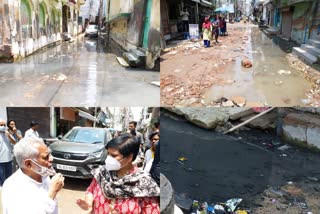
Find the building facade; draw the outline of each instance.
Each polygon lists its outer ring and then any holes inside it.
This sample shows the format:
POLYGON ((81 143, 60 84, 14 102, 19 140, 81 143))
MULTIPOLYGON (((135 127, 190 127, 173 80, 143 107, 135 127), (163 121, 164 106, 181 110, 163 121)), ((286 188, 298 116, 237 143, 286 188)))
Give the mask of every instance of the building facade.
POLYGON ((4 61, 10 61, 12 62, 31 54, 40 49, 48 45, 61 41, 61 33, 69 31, 72 35, 76 35, 78 31, 76 28, 77 26, 77 20, 73 16, 77 3, 73 0, 64 2, 48 0, 0 0, 0 58, 4 61), (70 23, 70 16, 76 22, 71 24, 70 23))

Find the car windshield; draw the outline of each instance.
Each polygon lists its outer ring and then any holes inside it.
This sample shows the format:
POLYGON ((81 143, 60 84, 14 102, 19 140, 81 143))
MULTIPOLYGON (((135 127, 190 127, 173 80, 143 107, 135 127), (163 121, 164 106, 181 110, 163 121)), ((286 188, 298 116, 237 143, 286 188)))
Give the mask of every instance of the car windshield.
POLYGON ((89 24, 88 29, 98 29, 98 26, 96 25, 90 25, 89 24))
POLYGON ((64 137, 64 140, 81 143, 91 143, 89 144, 98 143, 103 143, 104 141, 104 131, 99 129, 73 129, 67 133, 64 137))

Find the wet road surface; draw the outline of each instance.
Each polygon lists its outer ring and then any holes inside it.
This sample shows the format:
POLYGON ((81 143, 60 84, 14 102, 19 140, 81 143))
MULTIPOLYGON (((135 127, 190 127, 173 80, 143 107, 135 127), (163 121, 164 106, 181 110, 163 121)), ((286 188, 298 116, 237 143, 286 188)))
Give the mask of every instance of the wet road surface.
POLYGON ((159 87, 150 84, 151 81, 159 81, 159 71, 148 71, 140 69, 126 69, 120 66, 116 59, 116 55, 105 50, 96 40, 79 37, 77 41, 60 45, 30 56, 18 62, 12 64, 4 63, 0 64, 0 81, 2 88, 2 94, 0 101, 4 106, 99 106, 107 105, 120 106, 159 106, 160 92, 159 87))
POLYGON ((222 97, 226 97, 241 96, 245 97, 247 101, 260 103, 271 106, 282 106, 305 105, 302 99, 306 99, 306 92, 311 89, 311 85, 304 77, 302 73, 292 68, 287 61, 285 57, 287 53, 283 52, 273 39, 272 40, 259 30, 258 26, 252 25, 228 25, 232 28, 243 28, 243 31, 247 31, 249 35, 248 40, 243 51, 239 49, 232 50, 240 53, 236 59, 235 63, 227 66, 225 72, 217 75, 223 79, 230 80, 235 80, 234 84, 224 85, 225 86, 214 85, 205 93, 205 102, 209 103, 222 97), (241 65, 242 56, 247 56, 253 63, 253 68, 243 68, 241 65))
POLYGON ((176 193, 185 197, 197 200, 211 202, 223 202, 230 198, 239 197, 244 199, 243 205, 251 207, 255 206, 255 198, 269 186, 280 186, 290 181, 297 181, 305 179, 308 176, 320 176, 320 156, 306 152, 302 152, 294 149, 283 152, 278 150, 272 151, 263 148, 263 143, 270 143, 273 137, 262 132, 244 133, 241 139, 233 136, 226 136, 207 130, 202 129, 195 126, 180 119, 170 117, 162 112, 161 117, 161 171, 170 181, 176 193), (182 163, 178 161, 178 157, 185 157, 188 159, 182 163), (285 152, 287 156, 281 156, 285 152))

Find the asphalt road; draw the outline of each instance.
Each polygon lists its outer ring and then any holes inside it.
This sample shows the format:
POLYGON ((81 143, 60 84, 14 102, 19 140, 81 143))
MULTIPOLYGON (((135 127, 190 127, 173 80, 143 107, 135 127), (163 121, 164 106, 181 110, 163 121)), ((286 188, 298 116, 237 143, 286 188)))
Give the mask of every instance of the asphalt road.
POLYGON ((240 135, 236 137, 222 135, 213 131, 205 130, 195 126, 183 120, 167 116, 167 114, 161 113, 161 171, 170 181, 176 193, 185 197, 197 200, 211 202, 223 202, 228 199, 238 197, 245 199, 242 204, 250 207, 255 206, 255 198, 266 189, 270 186, 280 186, 290 181, 299 181, 304 179, 308 176, 320 176, 320 168, 319 170, 320 159, 319 155, 293 149, 292 150, 280 151, 276 149, 273 151, 266 150, 263 145, 270 142, 270 136, 262 131, 259 136, 256 132, 250 136, 248 133, 239 139, 240 135), (182 161, 177 161, 179 157, 184 157, 188 160, 182 161))
POLYGON ((63 44, 32 55, 16 63, 0 63, 0 79, 2 94, 0 98, 0 103, 4 106, 111 106, 159 106, 160 94, 159 87, 151 84, 152 81, 159 81, 159 71, 149 71, 141 69, 127 69, 119 65, 116 59, 117 55, 107 50, 96 40, 80 37, 74 42, 70 43, 64 42, 63 44))

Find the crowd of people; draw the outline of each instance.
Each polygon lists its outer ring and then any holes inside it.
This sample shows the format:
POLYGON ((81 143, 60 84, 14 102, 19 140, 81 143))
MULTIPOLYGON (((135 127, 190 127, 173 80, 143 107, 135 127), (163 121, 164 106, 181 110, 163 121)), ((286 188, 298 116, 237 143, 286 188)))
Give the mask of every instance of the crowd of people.
MULTIPOLYGON (((92 170, 92 181, 86 191, 83 199, 77 199, 76 203, 83 211, 83 213, 160 213, 160 171, 159 163, 160 159, 160 122, 155 122, 151 131, 146 140, 141 133, 136 130, 137 123, 133 120, 129 125, 128 131, 122 133, 118 133, 106 144, 105 148, 108 153, 105 163, 106 164, 92 170)), ((49 149, 40 137, 37 131, 39 124, 34 121, 31 122, 30 129, 26 131, 23 138, 21 131, 17 129, 13 120, 9 121, 0 120, 0 171, 2 202, 3 214, 14 214, 23 213, 27 214, 46 213, 54 214, 58 213, 58 205, 57 196, 63 187, 65 178, 61 173, 56 173, 52 164, 53 158, 49 149), (13 167, 13 158, 17 162, 18 168, 12 175, 13 167)))

